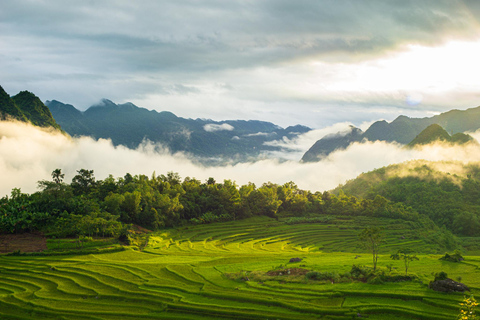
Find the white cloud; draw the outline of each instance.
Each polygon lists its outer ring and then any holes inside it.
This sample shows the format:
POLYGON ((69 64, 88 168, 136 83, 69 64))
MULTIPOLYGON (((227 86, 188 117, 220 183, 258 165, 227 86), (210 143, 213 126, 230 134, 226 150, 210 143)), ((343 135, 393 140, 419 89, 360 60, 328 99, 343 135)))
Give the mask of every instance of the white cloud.
POLYGON ((256 132, 258 133, 254 133, 243 135, 248 137, 257 136, 265 136, 265 137, 277 135, 277 133, 275 132, 256 132))
POLYGON ((160 111, 169 110, 180 116, 190 118, 265 120, 284 126, 299 124, 320 128, 341 121, 349 121, 357 125, 364 121, 386 118, 391 120, 400 113, 422 117, 432 112, 476 106, 480 98, 477 91, 478 23, 479 7, 471 1, 439 1, 398 3, 378 0, 352 1, 299 1, 277 0, 255 1, 162 1, 144 0, 141 4, 124 0, 111 1, 67 2, 61 0, 33 1, 2 0, 2 36, 0 40, 0 84, 12 95, 22 90, 32 91, 43 100, 58 100, 83 109, 104 97, 119 103, 131 101, 140 106, 160 111))
POLYGON ((286 151, 274 152, 269 154, 269 157, 272 157, 299 161, 307 150, 315 144, 315 142, 330 134, 334 134, 340 132, 349 132, 351 129, 351 123, 344 122, 342 123, 338 123, 322 129, 311 130, 295 137, 291 139, 284 137, 280 140, 275 140, 266 142, 263 144, 270 146, 278 147, 286 151))
POLYGON ((225 131, 233 131, 234 129, 234 127, 226 123, 222 123, 224 124, 207 124, 203 126, 204 130, 208 132, 225 131))
POLYGON ((480 160, 480 147, 476 145, 461 147, 444 146, 439 144, 426 146, 419 149, 406 149, 399 145, 382 142, 355 143, 345 150, 334 152, 320 162, 303 164, 296 161, 263 160, 251 163, 246 163, 217 167, 204 167, 195 164, 183 154, 170 155, 162 146, 145 143, 135 151, 121 146, 115 147, 107 140, 94 141, 90 138, 70 138, 61 134, 40 129, 23 123, 7 122, 0 122, 0 195, 9 194, 12 188, 19 187, 25 192, 31 193, 36 191, 37 181, 45 179, 50 180, 50 173, 58 167, 66 174, 66 182, 70 181, 80 168, 94 170, 97 179, 105 179, 110 173, 116 177, 124 176, 127 172, 133 174, 165 174, 170 171, 178 172, 182 177, 191 176, 203 181, 213 176, 218 182, 228 178, 242 185, 253 181, 257 186, 269 181, 280 184, 293 180, 300 188, 315 191, 329 190, 362 173, 391 164, 417 159, 436 161, 456 161, 467 162, 480 160))

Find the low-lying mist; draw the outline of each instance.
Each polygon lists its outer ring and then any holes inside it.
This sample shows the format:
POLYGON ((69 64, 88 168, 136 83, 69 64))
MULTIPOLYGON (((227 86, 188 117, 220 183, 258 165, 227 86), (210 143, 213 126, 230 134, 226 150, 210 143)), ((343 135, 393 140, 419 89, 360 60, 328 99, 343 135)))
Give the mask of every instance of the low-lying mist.
MULTIPOLYGON (((120 146, 114 147, 110 141, 102 139, 98 141, 86 137, 72 138, 55 131, 43 129, 23 123, 1 121, 0 126, 0 197, 10 193, 12 188, 21 188, 22 192, 31 193, 37 191, 37 181, 42 180, 51 180, 50 172, 59 167, 65 175, 65 181, 69 182, 80 168, 94 170, 96 179, 105 179, 110 173, 115 177, 124 176, 127 172, 133 175, 140 174, 150 175, 154 172, 158 174, 165 174, 170 171, 178 172, 183 179, 188 176, 204 181, 210 177, 218 181, 229 179, 235 181, 240 185, 252 182, 259 186, 264 182, 283 183, 293 181, 302 189, 317 191, 330 190, 349 179, 353 179, 361 173, 392 164, 415 159, 423 159, 431 161, 460 161, 465 163, 480 160, 480 146, 472 144, 461 147, 436 143, 416 149, 406 149, 397 144, 382 142, 355 143, 345 150, 335 152, 319 162, 302 164, 297 161, 260 160, 255 162, 216 167, 206 167, 193 163, 186 154, 178 154, 172 155, 161 146, 150 143, 146 143, 133 150, 120 146)), ((474 133, 474 137, 479 138, 480 134, 474 133)))

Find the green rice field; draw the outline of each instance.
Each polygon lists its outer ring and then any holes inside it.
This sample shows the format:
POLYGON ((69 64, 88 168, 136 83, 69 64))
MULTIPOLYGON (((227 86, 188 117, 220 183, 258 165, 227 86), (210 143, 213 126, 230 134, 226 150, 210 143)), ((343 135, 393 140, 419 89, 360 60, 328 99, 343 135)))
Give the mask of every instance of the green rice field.
POLYGON ((352 319, 368 317, 368 319, 456 319, 460 303, 465 295, 461 293, 438 293, 428 288, 428 282, 434 279, 432 273, 443 271, 452 279, 459 279, 470 287, 474 296, 480 292, 480 256, 466 254, 466 261, 458 263, 437 260, 443 254, 434 241, 436 236, 433 231, 416 229, 407 222, 383 219, 371 220, 335 219, 326 223, 299 224, 291 225, 264 216, 240 221, 183 227, 149 234, 147 244, 142 251, 128 248, 124 251, 98 254, 47 256, 0 256, 0 319, 352 319), (387 273, 404 274, 403 261, 390 260, 390 254, 401 248, 407 247, 415 250, 420 260, 411 262, 409 273, 419 277, 415 281, 374 284, 352 281, 315 281, 289 271, 302 269, 342 274, 350 271, 352 265, 372 266, 372 257, 356 239, 362 228, 358 222, 382 225, 386 235, 379 260, 379 268, 387 273), (302 258, 301 262, 289 263, 290 258, 302 258), (271 270, 276 270, 276 275, 267 275, 271 270))

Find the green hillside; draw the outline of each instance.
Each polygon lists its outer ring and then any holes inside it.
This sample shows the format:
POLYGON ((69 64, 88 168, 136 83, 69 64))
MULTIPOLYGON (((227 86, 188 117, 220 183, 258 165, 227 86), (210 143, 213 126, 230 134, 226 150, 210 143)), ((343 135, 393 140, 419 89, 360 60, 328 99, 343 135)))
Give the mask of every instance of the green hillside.
POLYGON ((61 131, 61 128, 55 121, 50 111, 41 101, 37 96, 27 91, 23 91, 12 97, 11 98, 0 85, 0 120, 5 120, 12 119, 31 123, 34 125, 42 127, 52 127, 61 131))
POLYGON ((56 123, 49 109, 43 103, 39 98, 32 93, 27 91, 23 91, 12 97, 12 99, 19 108, 23 113, 28 120, 33 124, 37 126, 46 127, 53 127, 57 129, 61 130, 60 126, 56 123))
POLYGON ((410 142, 407 146, 412 147, 419 145, 424 145, 429 144, 435 142, 447 142, 457 144, 463 144, 468 142, 472 142, 475 140, 470 136, 463 133, 457 133, 452 136, 449 135, 447 131, 443 129, 440 125, 436 124, 432 124, 425 129, 410 142))
POLYGON ((371 199, 379 195, 395 203, 400 203, 412 208, 421 215, 426 215, 438 225, 446 228, 458 234, 472 236, 480 236, 480 165, 476 163, 466 165, 462 163, 452 162, 431 162, 418 160, 389 166, 365 173, 334 190, 334 194, 342 191, 348 194, 371 199))
MULTIPOLYGON (((292 224, 265 217, 258 217, 245 220, 171 229, 142 236, 149 242, 142 251, 129 249, 120 252, 77 256, 0 256, 0 314, 3 319, 243 319, 357 319, 455 319, 464 294, 458 293, 445 294, 433 291, 427 285, 433 278, 432 272, 446 272, 450 278, 460 278, 476 295, 480 287, 478 272, 480 260, 477 256, 466 256, 467 261, 458 263, 439 260, 440 255, 421 253, 434 247, 427 239, 435 233, 425 228, 415 229, 408 223, 389 219, 332 218, 329 222, 305 224, 292 224), (362 227, 371 224, 383 227, 386 235, 379 258, 378 271, 384 274, 384 279, 401 279, 405 275, 403 261, 390 260, 390 254, 403 246, 417 250, 419 260, 412 262, 408 273, 414 281, 380 282, 363 282, 357 271, 371 269, 371 254, 361 247, 356 238, 362 227), (324 276, 323 280, 309 279, 304 272, 324 276), (291 258, 299 257, 301 262, 289 262, 291 258)), ((48 246, 56 246, 52 239, 48 246)))
POLYGON ((0 85, 0 120, 13 119, 23 121, 27 121, 27 119, 23 112, 20 109, 11 98, 4 90, 0 85))

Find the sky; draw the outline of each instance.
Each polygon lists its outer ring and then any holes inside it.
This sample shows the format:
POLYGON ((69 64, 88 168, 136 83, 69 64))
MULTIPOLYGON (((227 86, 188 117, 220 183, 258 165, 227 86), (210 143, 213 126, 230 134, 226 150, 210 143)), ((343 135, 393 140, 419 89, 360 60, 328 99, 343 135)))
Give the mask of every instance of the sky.
POLYGON ((131 102, 143 108, 172 112, 184 118, 207 118, 215 120, 250 119, 270 121, 284 127, 298 123, 319 130, 345 121, 360 127, 379 119, 393 120, 401 114, 413 117, 425 117, 453 109, 464 109, 480 105, 480 62, 480 26, 476 17, 480 17, 480 2, 476 0, 387 1, 381 0, 296 0, 236 0, 116 1, 32 0, 2 0, 0 6, 0 84, 11 96, 23 90, 31 91, 44 100, 58 100, 84 110, 104 98, 120 103, 131 102))

